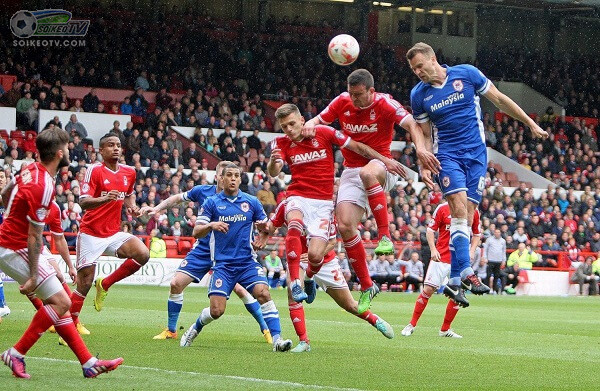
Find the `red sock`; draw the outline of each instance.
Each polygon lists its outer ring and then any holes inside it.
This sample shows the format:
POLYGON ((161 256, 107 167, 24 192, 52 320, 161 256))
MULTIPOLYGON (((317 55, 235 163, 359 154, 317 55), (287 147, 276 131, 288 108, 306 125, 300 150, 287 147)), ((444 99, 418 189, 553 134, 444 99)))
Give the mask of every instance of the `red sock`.
POLYGON ((450 299, 447 305, 443 324, 441 328, 442 332, 446 331, 450 328, 451 324, 455 317, 460 307, 455 303, 451 300, 450 299))
POLYGON ((416 327, 418 321, 427 305, 430 298, 431 297, 425 294, 426 293, 421 293, 416 301, 412 317, 410 324, 414 327, 416 327))
POLYGON ((38 298, 35 294, 32 293, 27 295, 28 298, 31 302, 37 311, 38 310, 43 306, 43 304, 42 300, 38 298))
POLYGON ((385 193, 381 185, 378 183, 366 189, 369 206, 377 224, 378 234, 378 238, 381 239, 384 235, 391 239, 389 225, 387 207, 387 201, 385 193))
POLYGON ((72 304, 70 310, 71 315, 74 323, 75 324, 79 323, 79 317, 81 309, 82 309, 85 298, 86 297, 81 294, 76 290, 72 292, 71 297, 72 304))
POLYGON ((369 288, 374 284, 369 274, 368 266, 366 260, 366 254, 363 243, 360 237, 357 235, 352 238, 344 241, 344 244, 349 261, 361 285, 361 289, 364 290, 369 288))
POLYGON ((79 334, 72 319, 71 315, 67 312, 64 316, 59 319, 55 324, 56 331, 65 341, 77 357, 79 361, 83 366, 92 356, 79 334))
POLYGON ((299 279, 300 257, 302 253, 302 247, 301 240, 303 229, 303 224, 301 220, 293 219, 288 224, 288 232, 285 240, 286 244, 287 257, 288 269, 291 281, 299 279))
POLYGON ((69 298, 72 294, 72 292, 68 284, 66 283, 68 282, 63 282, 62 285, 64 289, 69 296, 69 298))
POLYGON ((366 311, 366 312, 356 315, 360 318, 363 319, 369 323, 370 324, 374 326, 378 318, 379 317, 370 311, 366 311))
POLYGON ((112 273, 106 277, 102 281, 102 288, 107 291, 113 284, 133 274, 140 269, 142 265, 141 265, 132 258, 128 258, 127 260, 112 273))
POLYGON ((58 316, 55 310, 50 305, 46 305, 38 309, 31 322, 28 328, 19 340, 14 346, 17 351, 23 355, 25 355, 38 340, 45 331, 58 320, 58 316))
POLYGON ((301 303, 291 302, 293 303, 288 303, 290 315, 291 320, 296 333, 300 340, 308 343, 309 341, 306 330, 305 317, 303 306, 301 303))
POLYGON ((320 262, 316 263, 312 263, 309 259, 308 267, 306 271, 306 275, 308 278, 312 278, 313 276, 319 272, 323 264, 324 258, 322 258, 320 262))

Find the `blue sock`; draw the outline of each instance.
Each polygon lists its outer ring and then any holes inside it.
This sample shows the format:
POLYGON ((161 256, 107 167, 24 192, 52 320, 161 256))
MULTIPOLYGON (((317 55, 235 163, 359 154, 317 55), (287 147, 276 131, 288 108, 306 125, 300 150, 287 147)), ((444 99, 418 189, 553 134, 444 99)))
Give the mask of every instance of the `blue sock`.
POLYGON ((203 327, 215 320, 211 317, 209 308, 204 308, 202 311, 195 324, 196 329, 199 333, 201 331, 203 327))
POLYGON ((451 285, 460 285, 461 281, 460 280, 460 272, 458 262, 456 258, 456 254, 452 245, 452 243, 450 243, 451 263, 451 267, 450 276, 448 284, 451 285))
POLYGON ((4 289, 3 282, 4 281, 0 280, 0 307, 4 307, 5 306, 5 302, 4 289))
POLYGON ((465 271, 471 271, 469 274, 473 274, 470 265, 470 256, 469 252, 470 242, 470 232, 466 219, 452 218, 450 228, 451 240, 453 248, 454 248, 455 256, 452 260, 451 271, 451 285, 458 285, 453 283, 457 279, 464 278, 463 275, 465 271))
POLYGON ((281 327, 280 322, 279 313, 273 301, 271 300, 266 303, 261 305, 262 314, 272 336, 274 341, 278 338, 275 337, 281 335, 281 327))
POLYGON ((168 301, 168 330, 172 332, 176 332, 177 322, 182 308, 183 302, 183 294, 170 294, 168 301))
POLYGON ((267 323, 266 323, 261 310, 260 304, 254 299, 254 301, 249 303, 244 304, 249 313, 252 315, 259 325, 262 332, 263 329, 264 330, 268 329, 267 323))

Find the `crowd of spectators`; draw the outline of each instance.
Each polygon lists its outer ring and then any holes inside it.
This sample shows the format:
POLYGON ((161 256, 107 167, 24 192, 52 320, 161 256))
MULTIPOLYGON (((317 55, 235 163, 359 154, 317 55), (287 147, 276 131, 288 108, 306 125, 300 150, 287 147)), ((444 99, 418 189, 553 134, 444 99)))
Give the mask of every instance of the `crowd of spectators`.
MULTIPOLYGON (((192 24, 174 28, 167 19, 155 21, 149 30, 143 17, 129 15, 125 17, 100 18, 93 23, 84 48, 61 48, 54 51, 29 51, 25 48, 9 48, 6 41, 0 41, 0 74, 16 74, 21 84, 3 94, 0 102, 17 108, 18 122, 23 129, 37 129, 37 108, 72 110, 71 120, 63 127, 72 135, 69 147, 72 166, 57 179, 57 198, 63 209, 64 227, 67 232, 77 232, 82 210, 78 207, 79 188, 87 165, 101 160, 92 143, 86 142, 87 130, 77 119, 77 112, 122 113, 141 118, 139 122, 115 123, 111 131, 119 135, 125 150, 123 161, 137 169, 136 197, 138 205, 154 205, 170 195, 207 182, 208 152, 224 160, 240 161, 255 151, 257 158, 248 168, 252 178, 243 175, 242 190, 257 196, 269 213, 284 196, 287 188, 284 176, 269 178, 265 173, 270 151, 259 135, 273 126, 264 115, 263 98, 297 102, 307 120, 317 114, 329 100, 344 90, 347 69, 335 66, 323 54, 321 39, 281 34, 268 37, 253 33, 242 34, 239 40, 212 39, 202 29, 206 24, 192 24), (95 87, 132 89, 132 95, 109 107, 98 99, 95 87), (185 149, 169 125, 196 126, 193 142, 185 149), (90 92, 81 100, 71 100, 63 89, 64 85, 90 86, 90 92), (143 91, 158 91, 154 108, 150 110, 143 91), (167 92, 182 91, 183 97, 175 100, 167 92), (226 129, 224 133, 215 138, 212 128, 226 129), (253 136, 243 138, 241 130, 253 130, 253 136)), ((483 117, 488 145, 558 185, 559 189, 549 188, 538 200, 525 184, 508 193, 493 168, 488 169, 487 186, 480 208, 485 241, 498 228, 509 250, 523 243, 542 255, 533 265, 557 267, 557 256, 543 251, 566 251, 571 262, 580 262, 581 252, 600 252, 600 178, 598 134, 592 124, 579 119, 569 122, 549 110, 538 118, 552 136, 543 143, 530 139, 522 124, 507 118, 497 121, 488 113, 483 117), (573 190, 583 190, 579 200, 573 190)), ((506 66, 502 51, 482 52, 476 62, 488 75, 510 78, 516 75, 553 97, 567 97, 567 111, 597 118, 598 80, 589 73, 598 67, 597 60, 553 63, 544 67, 524 66, 532 57, 521 53, 514 65, 506 66), (541 77, 537 69, 549 70, 542 75, 558 73, 560 77, 541 77)), ((411 262, 414 253, 426 265, 429 259, 425 236, 426 227, 436 206, 443 201, 440 189, 416 191, 412 181, 392 189, 388 197, 388 209, 392 239, 403 243, 400 262, 411 262)), ((400 102, 407 104, 409 90, 417 81, 401 58, 381 45, 365 47, 357 65, 366 67, 374 74, 378 90, 392 94, 400 102)), ((190 236, 197 211, 196 205, 187 204, 153 216, 136 218, 123 211, 123 230, 147 236, 154 230, 168 236, 190 236)), ((1 158, 33 161, 35 150, 30 141, 19 147, 0 138, 1 158)), ((377 237, 374 220, 368 217, 360 226, 361 235, 367 244, 377 237)), ((414 151, 409 145, 398 159, 408 166, 417 168, 414 151)), ((63 126, 57 117, 42 127, 63 126)), ((336 154, 336 168, 341 172, 341 154, 336 154)), ((396 140, 406 136, 399 129, 396 140)), ((415 276, 394 276, 397 280, 415 276)), ((416 290, 421 281, 412 281, 416 290)), ((218 23, 206 18, 208 25, 218 23)))

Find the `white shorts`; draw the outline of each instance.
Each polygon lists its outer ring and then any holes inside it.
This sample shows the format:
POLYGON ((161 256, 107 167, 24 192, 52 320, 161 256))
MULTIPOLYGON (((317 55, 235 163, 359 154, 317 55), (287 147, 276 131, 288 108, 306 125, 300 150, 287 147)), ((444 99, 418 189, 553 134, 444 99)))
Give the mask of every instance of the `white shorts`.
POLYGON ((76 253, 76 269, 79 270, 89 266, 95 265, 98 258, 103 255, 112 256, 117 256, 118 249, 128 240, 136 237, 131 234, 123 232, 118 232, 110 237, 102 238, 96 237, 83 233, 79 233, 77 238, 76 253))
POLYGON ((334 205, 332 200, 319 200, 296 196, 292 196, 287 198, 285 209, 286 216, 291 210, 299 210, 303 215, 303 222, 307 232, 307 239, 316 238, 320 238, 325 241, 328 241, 330 237, 330 227, 333 220, 333 215, 334 205))
POLYGON ((437 289, 446 284, 449 278, 450 274, 451 265, 443 262, 431 261, 429 264, 426 276, 424 282, 425 285, 431 286, 437 289))
POLYGON ((50 251, 47 246, 44 246, 42 250, 42 254, 45 256, 48 261, 52 261, 57 262, 57 257, 60 257, 60 255, 56 255, 50 252, 50 251))
MULTIPOLYGON (((317 274, 313 276, 314 281, 325 291, 328 289, 349 289, 347 284, 342 270, 336 257, 335 259, 327 263, 323 264, 321 268, 317 274)), ((302 262, 301 266, 305 271, 308 266, 308 263, 302 262)))
MULTIPOLYGON (((30 278, 30 269, 28 259, 28 249, 13 250, 0 247, 0 269, 6 274, 22 285, 30 278)), ((38 276, 37 285, 34 292, 39 299, 45 300, 63 289, 62 285, 56 276, 56 271, 48 262, 44 255, 40 253, 38 264, 38 276)))
MULTIPOLYGON (((346 168, 342 173, 338 190, 337 199, 336 203, 347 202, 360 206, 367 211, 368 201, 365 187, 359 175, 361 168, 357 167, 358 168, 346 168)), ((398 180, 398 175, 386 171, 386 182, 383 188, 385 192, 388 192, 395 187, 398 180)), ((385 167, 384 163, 379 160, 374 160, 377 162, 385 167)))

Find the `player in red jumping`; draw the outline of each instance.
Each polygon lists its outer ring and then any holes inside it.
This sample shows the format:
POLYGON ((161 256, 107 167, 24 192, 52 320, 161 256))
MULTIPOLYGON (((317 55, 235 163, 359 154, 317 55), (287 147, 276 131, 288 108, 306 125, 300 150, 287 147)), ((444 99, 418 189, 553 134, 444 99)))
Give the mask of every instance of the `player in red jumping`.
MULTIPOLYGON (((398 178, 394 173, 389 171, 380 160, 366 158, 344 148, 344 167, 337 196, 336 215, 339 229, 349 259, 361 284, 363 291, 359 300, 359 314, 367 310, 378 291, 370 278, 366 261, 366 253, 358 232, 357 227, 368 205, 376 221, 378 229, 379 242, 375 254, 394 254, 394 248, 390 236, 386 197, 385 193, 395 186, 398 178)), ((396 101, 389 94, 375 92, 373 75, 365 69, 357 69, 347 77, 348 90, 337 97, 316 117, 307 122, 303 132, 305 136, 311 137, 315 135, 314 127, 319 124, 329 124, 338 119, 343 132, 354 139, 371 147, 387 158, 391 158, 390 146, 395 132, 393 125, 397 124, 409 131, 421 166, 437 174, 439 163, 434 155, 425 148, 424 137, 421 129, 410 114, 396 101)), ((428 178, 427 185, 433 188, 433 183, 428 178)))
POLYGON ((42 234, 54 196, 54 177, 60 168, 69 166, 68 135, 63 130, 55 128, 42 131, 36 139, 36 146, 40 156, 40 162, 32 163, 25 168, 14 178, 11 192, 3 191, 2 196, 6 209, 3 223, 0 227, 0 268, 20 284, 20 293, 27 295, 34 292, 43 302, 43 306, 37 310, 28 328, 16 344, 2 353, 0 359, 12 370, 13 376, 21 378, 30 378, 25 366, 24 356, 50 326, 54 325, 57 332, 68 344, 82 365, 84 377, 95 377, 102 373, 114 370, 123 362, 122 358, 111 360, 100 360, 92 356, 77 331, 69 312, 71 301, 56 275, 55 270, 41 253, 43 245, 42 234))
MULTIPOLYGON (((414 331, 418 321, 432 295, 446 282, 450 275, 451 260, 450 243, 450 228, 451 217, 448 203, 444 202, 437 207, 429 224, 426 235, 431 254, 431 259, 425 279, 423 291, 417 299, 411 321, 400 333, 404 336, 410 336, 414 331), (435 237, 435 232, 438 232, 438 239, 436 244, 435 237)), ((462 338, 462 336, 454 332, 450 327, 459 309, 459 305, 452 300, 448 300, 443 324, 438 334, 443 337, 462 338)), ((475 208, 472 230, 473 237, 471 241, 470 253, 472 259, 479 244, 481 235, 480 228, 480 218, 478 210, 475 208)))
POLYGON ((115 283, 133 274, 146 264, 149 258, 149 251, 142 241, 131 234, 120 231, 121 214, 123 203, 135 216, 140 213, 135 201, 134 189, 136 174, 132 167, 118 163, 122 152, 122 148, 118 135, 109 132, 99 140, 99 150, 104 162, 91 166, 87 172, 81 189, 80 206, 85 211, 77 241, 76 255, 77 279, 77 289, 73 292, 71 312, 76 323, 86 296, 91 287, 95 273, 97 259, 103 254, 127 259, 116 270, 105 278, 99 277, 95 280, 96 294, 94 300, 94 308, 101 312, 108 289, 115 283))
POLYGON ((286 135, 275 139, 272 144, 271 157, 267 167, 269 175, 276 177, 281 171, 285 162, 290 168, 293 180, 287 189, 287 198, 285 214, 288 230, 286 238, 286 245, 288 269, 291 282, 290 287, 294 301, 299 302, 305 300, 309 303, 313 302, 316 292, 316 283, 309 279, 319 271, 325 255, 334 206, 333 202, 335 173, 334 169, 333 146, 339 146, 344 151, 349 151, 362 159, 377 159, 391 175, 406 175, 400 163, 379 153, 367 145, 354 141, 347 135, 328 126, 316 126, 312 138, 304 137, 302 131, 304 120, 297 106, 293 104, 284 104, 276 110, 275 116, 286 135), (300 239, 305 228, 309 239, 307 280, 303 291, 299 278, 299 265, 302 248, 300 239))

